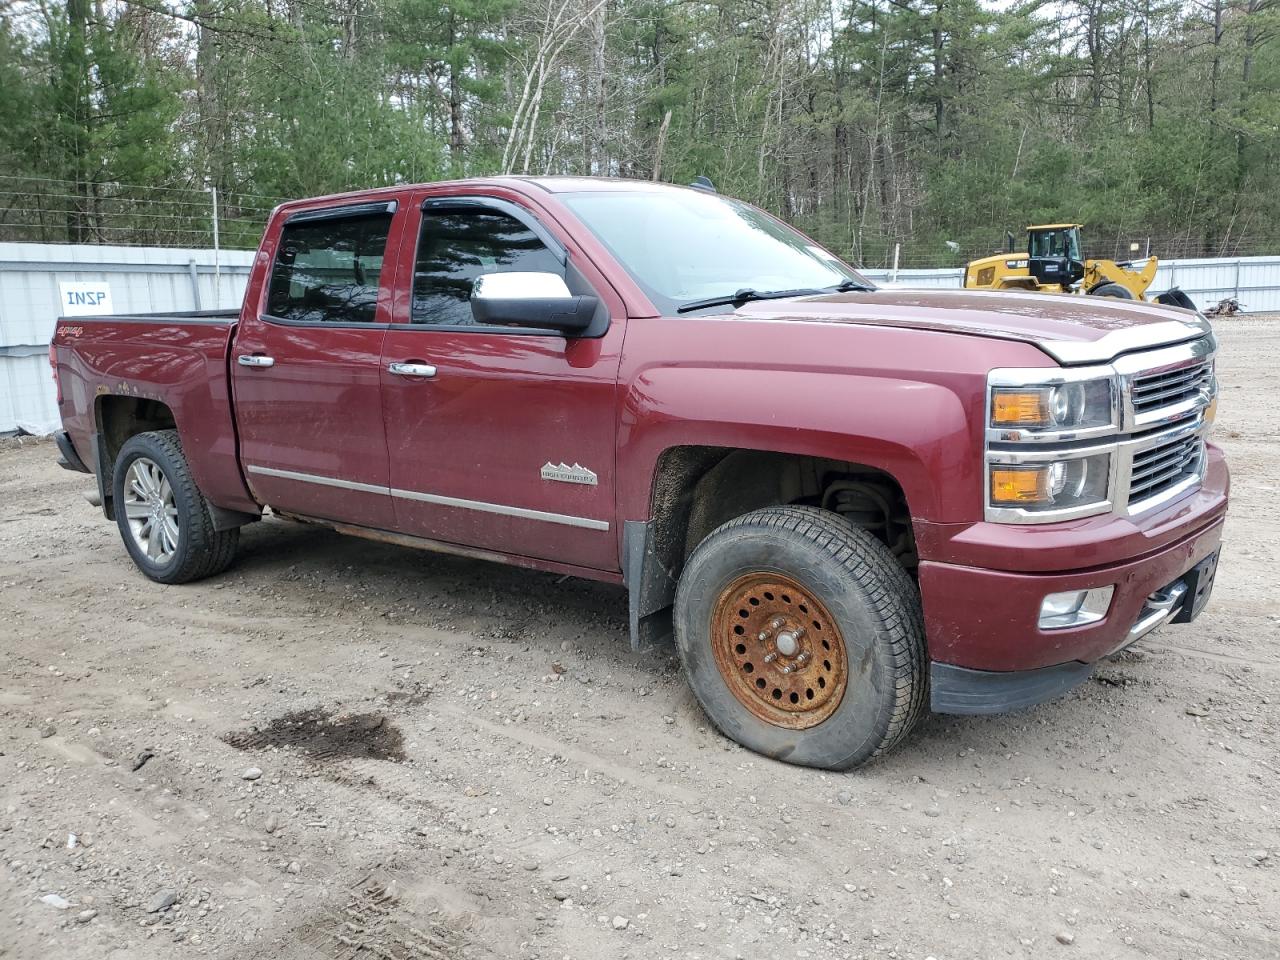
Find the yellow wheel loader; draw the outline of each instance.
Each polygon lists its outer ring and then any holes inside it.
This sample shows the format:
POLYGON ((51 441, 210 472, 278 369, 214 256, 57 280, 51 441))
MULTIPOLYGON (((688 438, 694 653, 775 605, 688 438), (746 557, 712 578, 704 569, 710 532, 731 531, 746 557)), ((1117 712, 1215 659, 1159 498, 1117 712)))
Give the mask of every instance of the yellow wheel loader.
MULTIPOLYGON (((1133 300, 1148 300, 1146 293, 1156 275, 1159 260, 1153 255, 1140 265, 1097 259, 1084 260, 1081 254, 1081 224, 1049 224, 1028 227, 1026 252, 1015 252, 1012 232, 1007 234, 1007 252, 972 261, 966 265, 964 283, 965 288, 1103 296, 1133 300)), ((1186 294, 1176 288, 1151 298, 1156 302, 1195 310, 1195 306, 1186 294)))

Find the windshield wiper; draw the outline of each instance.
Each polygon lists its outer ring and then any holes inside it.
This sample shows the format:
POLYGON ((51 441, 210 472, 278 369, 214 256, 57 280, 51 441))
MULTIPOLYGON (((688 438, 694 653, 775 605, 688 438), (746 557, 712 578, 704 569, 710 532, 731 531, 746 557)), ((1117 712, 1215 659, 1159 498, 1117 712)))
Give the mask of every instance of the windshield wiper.
POLYGON ((835 292, 873 292, 876 288, 871 285, 850 279, 847 279, 826 289, 835 292))
POLYGON ((750 288, 742 288, 732 294, 688 302, 677 308, 678 314, 704 308, 727 305, 739 305, 746 302, 779 299, 819 294, 827 291, 813 288, 803 288, 790 290, 760 291, 750 288))

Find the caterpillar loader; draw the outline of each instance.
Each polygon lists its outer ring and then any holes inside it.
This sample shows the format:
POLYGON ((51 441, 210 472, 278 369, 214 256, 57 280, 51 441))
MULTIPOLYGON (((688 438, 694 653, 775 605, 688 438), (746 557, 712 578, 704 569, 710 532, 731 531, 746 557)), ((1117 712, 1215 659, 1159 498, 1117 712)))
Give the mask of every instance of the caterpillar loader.
POLYGON ((1092 295, 1134 300, 1148 300, 1189 309, 1196 309, 1188 295, 1175 288, 1150 298, 1145 295, 1155 277, 1158 265, 1158 257, 1150 256, 1142 266, 1099 259, 1084 259, 1081 254, 1081 224, 1047 224, 1027 227, 1027 252, 1015 252, 1012 232, 1007 234, 1007 252, 972 261, 966 265, 964 280, 965 288, 1092 295))

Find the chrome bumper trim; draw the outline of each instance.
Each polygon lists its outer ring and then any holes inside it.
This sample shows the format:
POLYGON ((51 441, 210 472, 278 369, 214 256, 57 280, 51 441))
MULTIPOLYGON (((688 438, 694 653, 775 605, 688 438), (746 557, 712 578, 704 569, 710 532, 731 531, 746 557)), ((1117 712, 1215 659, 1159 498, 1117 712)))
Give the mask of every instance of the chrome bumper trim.
POLYGON ((1146 635, 1172 618, 1187 593, 1187 585, 1180 581, 1149 597, 1138 619, 1130 629, 1127 642, 1132 643, 1146 635))

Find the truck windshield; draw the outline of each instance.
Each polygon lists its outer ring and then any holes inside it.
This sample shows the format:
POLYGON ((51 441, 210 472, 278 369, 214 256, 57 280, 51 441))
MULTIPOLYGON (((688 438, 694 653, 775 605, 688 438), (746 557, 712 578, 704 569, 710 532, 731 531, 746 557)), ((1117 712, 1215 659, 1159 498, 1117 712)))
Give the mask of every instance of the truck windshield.
MULTIPOLYGON (((831 288, 849 282, 872 289, 872 285, 847 265, 794 230, 746 203, 694 190, 642 189, 633 191, 581 192, 561 194, 561 199, 614 256, 663 313, 672 316, 686 303, 729 296, 744 289, 760 292, 831 288)), ((706 307, 729 311, 731 304, 706 307)))

